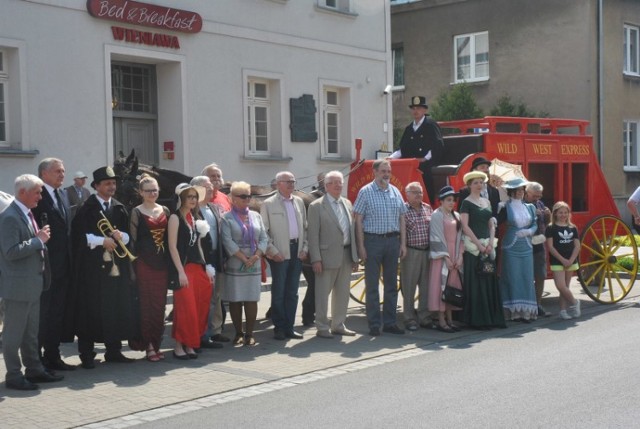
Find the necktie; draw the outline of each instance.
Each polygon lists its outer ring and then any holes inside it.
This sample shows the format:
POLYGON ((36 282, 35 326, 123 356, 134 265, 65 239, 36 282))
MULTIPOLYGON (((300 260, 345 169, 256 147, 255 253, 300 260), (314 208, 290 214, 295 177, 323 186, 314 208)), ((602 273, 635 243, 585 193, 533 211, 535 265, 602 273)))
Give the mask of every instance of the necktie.
POLYGON ((108 212, 109 208, 109 203, 105 201, 104 204, 103 202, 105 214, 108 212))
POLYGON ((58 189, 54 189, 54 193, 57 205, 58 210, 62 216, 62 217, 66 219, 66 214, 62 200, 58 189))
POLYGON ((343 233, 344 239, 343 243, 348 243, 350 238, 349 231, 349 222, 345 210, 339 200, 334 201, 336 210, 335 210, 341 229, 343 233))
POLYGON ((38 235, 37 234, 39 231, 39 229, 32 212, 30 210, 28 213, 28 216, 31 222, 32 227, 34 231, 34 235, 38 235))
POLYGON ((82 199, 82 190, 80 188, 76 188, 76 191, 79 199, 82 199))

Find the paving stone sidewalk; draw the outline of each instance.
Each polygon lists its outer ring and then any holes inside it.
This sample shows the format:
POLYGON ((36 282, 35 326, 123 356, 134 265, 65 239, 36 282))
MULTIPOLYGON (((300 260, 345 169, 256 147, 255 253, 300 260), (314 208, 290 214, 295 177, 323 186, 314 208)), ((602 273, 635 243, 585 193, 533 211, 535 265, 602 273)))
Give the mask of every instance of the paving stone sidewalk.
MULTIPOLYGON (((338 370, 342 367, 407 350, 427 348, 435 352, 453 342, 475 342, 535 329, 547 329, 551 324, 556 330, 561 323, 569 329, 573 324, 580 323, 580 319, 565 322, 558 319, 557 293, 552 281, 547 280, 545 287, 544 307, 554 313, 552 317, 542 318, 531 324, 509 323, 508 328, 484 332, 467 330, 452 334, 422 328, 404 335, 383 335, 375 338, 369 337, 364 306, 351 300, 346 326, 357 331, 358 336, 327 339, 315 337, 315 328, 303 328, 298 318, 299 330, 304 333, 304 340, 277 341, 273 339, 271 323, 263 318, 269 306, 270 294, 263 291, 259 307, 259 319, 256 331, 257 347, 232 346, 226 343, 224 349, 204 350, 197 359, 188 361, 175 360, 171 355, 172 342, 169 325, 166 330, 163 350, 167 351, 165 360, 157 363, 147 362, 142 353, 124 350, 125 355, 139 359, 132 364, 99 363, 94 370, 77 369, 66 373, 64 382, 41 385, 41 390, 33 392, 15 392, 0 385, 0 412, 3 428, 64 428, 82 426, 136 413, 226 392, 232 397, 234 390, 252 386, 260 392, 260 386, 280 380, 286 383, 287 379, 321 370, 338 370)), ((571 287, 574 294, 582 300, 583 318, 597 317, 598 313, 616 308, 595 303, 585 295, 574 277, 571 287)), ((72 364, 80 364, 75 344, 67 344, 61 348, 65 361, 72 364)), ((634 305, 640 291, 633 291, 620 305, 634 305)), ((224 332, 233 337, 233 328, 228 320, 224 332)), ((0 357, 0 380, 4 380, 4 363, 0 357)), ((300 287, 300 302, 306 289, 300 287)), ((98 358, 102 358, 103 349, 97 349, 98 358)))

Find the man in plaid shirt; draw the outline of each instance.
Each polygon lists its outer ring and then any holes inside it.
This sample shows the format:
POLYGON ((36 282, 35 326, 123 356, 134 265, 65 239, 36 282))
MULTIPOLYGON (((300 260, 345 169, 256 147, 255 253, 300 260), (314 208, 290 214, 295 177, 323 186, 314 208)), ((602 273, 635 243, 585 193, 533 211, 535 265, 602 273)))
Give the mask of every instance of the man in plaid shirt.
POLYGON ((407 330, 416 331, 419 326, 427 327, 431 326, 427 302, 429 283, 429 269, 430 265, 429 254, 429 227, 433 210, 430 205, 423 202, 423 190, 420 182, 411 182, 406 186, 405 191, 407 197, 405 219, 407 254, 401 261, 400 272, 403 301, 403 307, 404 323, 407 330), (419 298, 418 311, 415 310, 414 301, 416 286, 418 286, 419 298))

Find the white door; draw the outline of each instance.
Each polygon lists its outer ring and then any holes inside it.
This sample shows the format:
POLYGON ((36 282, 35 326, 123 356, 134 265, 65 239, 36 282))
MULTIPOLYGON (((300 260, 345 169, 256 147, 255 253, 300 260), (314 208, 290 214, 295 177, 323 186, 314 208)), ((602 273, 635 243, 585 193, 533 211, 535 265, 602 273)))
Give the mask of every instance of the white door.
POLYGON ((151 165, 157 165, 158 161, 155 146, 155 121, 146 119, 117 118, 113 118, 114 128, 115 152, 115 157, 119 156, 120 150, 126 157, 130 154, 132 149, 134 149, 140 163, 151 165))

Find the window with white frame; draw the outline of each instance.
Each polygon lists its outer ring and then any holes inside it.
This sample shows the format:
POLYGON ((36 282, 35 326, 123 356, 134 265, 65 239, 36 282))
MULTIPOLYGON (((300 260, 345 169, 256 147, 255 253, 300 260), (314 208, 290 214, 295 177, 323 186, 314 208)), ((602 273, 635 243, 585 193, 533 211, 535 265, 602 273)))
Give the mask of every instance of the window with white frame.
POLYGON ((270 148, 270 137, 269 133, 270 129, 269 121, 270 113, 269 81, 265 80, 252 78, 247 81, 247 92, 248 96, 247 103, 247 118, 249 149, 249 154, 269 154, 270 148))
POLYGON ((489 32, 474 33, 454 36, 454 49, 455 83, 466 81, 467 82, 489 80, 489 32))
POLYGON ((640 75, 639 54, 640 28, 636 26, 626 25, 624 26, 623 45, 623 74, 640 75))
POLYGON ((394 89, 404 89, 405 84, 404 79, 404 56, 403 47, 400 46, 392 49, 393 80, 394 78, 393 85, 394 89))
POLYGON ((351 12, 351 0, 318 0, 318 7, 330 9, 340 12, 347 13, 351 12))
POLYGON ((322 86, 322 96, 321 107, 322 111, 321 122, 322 137, 321 144, 321 157, 325 159, 342 158, 350 158, 351 121, 350 108, 350 92, 349 88, 328 84, 322 86))
POLYGON ((624 121, 623 128, 624 168, 627 169, 638 169, 640 165, 638 146, 638 127, 639 121, 624 121))
POLYGON ((0 49, 0 146, 7 146, 7 134, 8 136, 7 127, 7 90, 9 77, 7 72, 6 57, 5 52, 0 49))

